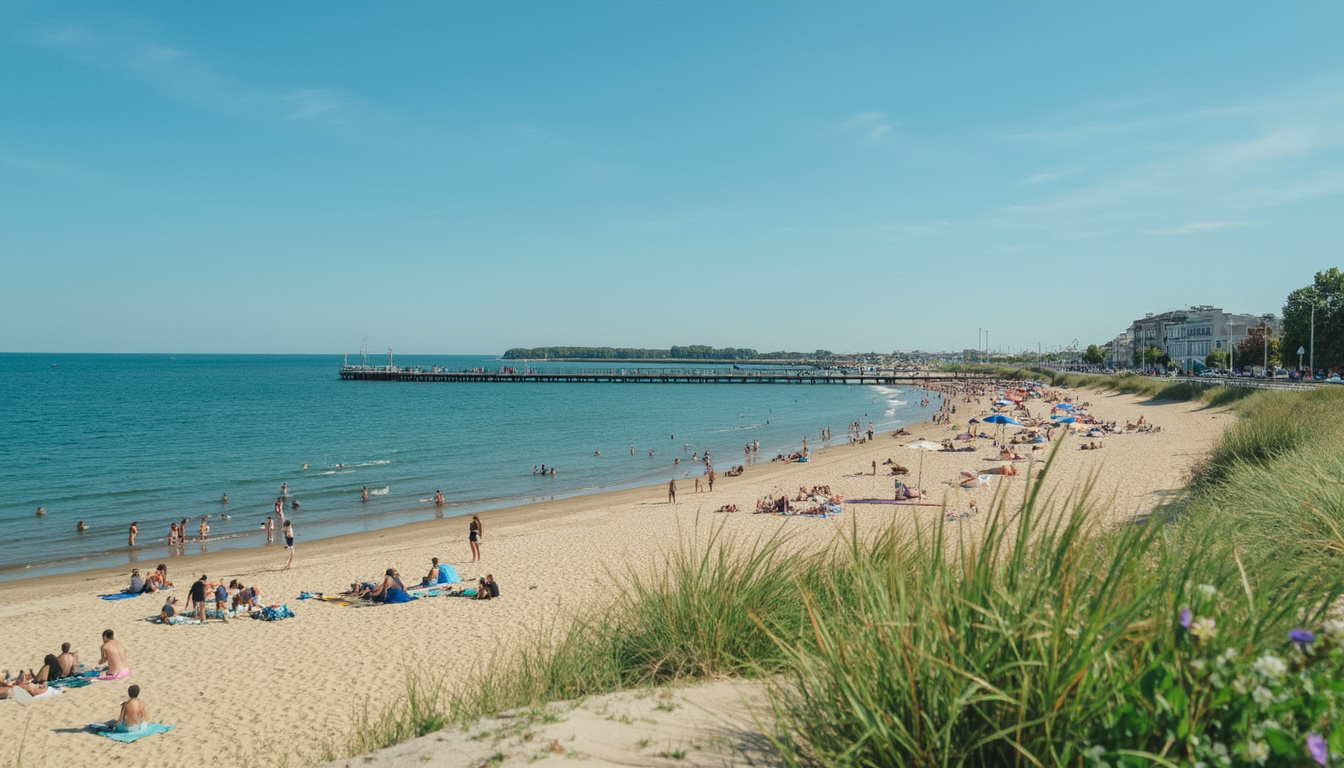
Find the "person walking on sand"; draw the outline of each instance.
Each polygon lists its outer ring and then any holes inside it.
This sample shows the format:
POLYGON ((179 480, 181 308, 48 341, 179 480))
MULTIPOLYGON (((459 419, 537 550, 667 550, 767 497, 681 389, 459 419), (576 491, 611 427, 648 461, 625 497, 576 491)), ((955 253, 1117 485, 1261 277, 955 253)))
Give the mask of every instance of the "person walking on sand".
POLYGON ((473 515, 469 525, 469 543, 472 554, 472 558, 471 562, 480 562, 480 544, 483 532, 483 525, 478 516, 473 515))
POLYGON ((138 526, 138 522, 133 522, 130 526, 129 531, 128 546, 134 547, 136 542, 136 538, 139 532, 138 526))
POLYGON ((207 588, 207 576, 203 574, 200 579, 193 583, 189 590, 187 610, 195 612, 196 617, 201 623, 205 623, 206 619, 205 610, 205 604, 207 588))
POLYGON ((716 476, 716 472, 711 467, 707 473, 708 481, 708 491, 712 492, 716 476))
POLYGON ((285 567, 286 571, 292 567, 294 556, 294 533, 292 521, 286 520, 283 523, 283 532, 285 540, 285 547, 289 553, 288 561, 285 567))
POLYGON ((676 484, 675 479, 671 479, 669 483, 668 491, 669 499, 669 504, 675 503, 676 491, 676 484))

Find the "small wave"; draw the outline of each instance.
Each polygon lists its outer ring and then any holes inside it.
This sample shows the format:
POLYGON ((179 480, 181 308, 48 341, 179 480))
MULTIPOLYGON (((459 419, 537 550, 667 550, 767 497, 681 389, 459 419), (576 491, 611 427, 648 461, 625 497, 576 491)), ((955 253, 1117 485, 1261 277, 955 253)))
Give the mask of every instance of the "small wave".
POLYGON ((386 465, 392 462, 389 460, 375 460, 371 461, 363 462, 352 465, 357 467, 366 466, 386 465))
POLYGON ((379 489, 372 489, 369 491, 370 495, 377 495, 379 496, 388 494, 390 490, 390 486, 386 486, 379 489))
POLYGON ((326 475, 347 474, 354 473, 355 469, 342 469, 338 470, 328 470, 321 473, 322 475, 326 475))

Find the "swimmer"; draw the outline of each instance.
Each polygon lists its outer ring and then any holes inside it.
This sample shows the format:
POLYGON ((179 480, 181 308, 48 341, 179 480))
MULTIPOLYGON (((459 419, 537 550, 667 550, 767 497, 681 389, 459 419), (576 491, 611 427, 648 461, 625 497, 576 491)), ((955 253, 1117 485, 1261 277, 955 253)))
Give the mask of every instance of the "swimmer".
POLYGON ((362 501, 367 502, 369 497, 369 492, 367 486, 362 486, 362 501))
POLYGON ((36 516, 38 517, 42 517, 46 515, 44 508, 39 506, 37 509, 36 516))
POLYGON ((83 520, 77 522, 77 531, 82 533, 88 530, 88 526, 83 520))
POLYGON ((227 492, 223 493, 221 499, 220 498, 221 503, 225 504, 229 504, 229 499, 227 493, 225 493, 227 492))
POLYGON ((599 450, 595 451, 595 456, 601 456, 601 452, 602 451, 599 450))
POLYGON ((436 490, 435 498, 435 502, 437 506, 444 506, 445 502, 444 496, 440 490, 436 490))
POLYGON ((299 501, 296 498, 291 504, 291 508, 296 511, 299 509, 300 505, 299 501))

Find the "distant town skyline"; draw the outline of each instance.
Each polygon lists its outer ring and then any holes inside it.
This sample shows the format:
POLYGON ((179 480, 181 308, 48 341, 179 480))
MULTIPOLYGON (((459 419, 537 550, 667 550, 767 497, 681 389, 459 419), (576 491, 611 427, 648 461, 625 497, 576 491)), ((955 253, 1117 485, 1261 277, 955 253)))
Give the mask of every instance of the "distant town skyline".
POLYGON ((657 347, 685 344, 795 350, 877 351, 974 349, 988 328, 991 348, 1028 350, 1106 342, 1143 314, 1205 304, 1249 314, 1281 313, 1286 295, 1344 259, 1344 4, 922 6, 882 3, 612 3, 189 5, 13 2, 0 4, 0 276, 0 352, 333 353, 389 347, 421 354, 498 354, 511 347, 574 345, 657 347))

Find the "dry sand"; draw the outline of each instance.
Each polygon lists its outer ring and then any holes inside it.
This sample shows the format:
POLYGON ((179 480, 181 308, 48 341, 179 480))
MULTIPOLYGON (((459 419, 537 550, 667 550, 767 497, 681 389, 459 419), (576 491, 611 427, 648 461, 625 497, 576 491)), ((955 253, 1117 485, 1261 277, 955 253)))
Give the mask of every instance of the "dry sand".
MULTIPOLYGON (((830 520, 749 514, 758 497, 824 484, 848 498, 890 497, 891 477, 871 475, 871 462, 892 459, 915 470, 924 455, 924 486, 953 510, 965 510, 972 499, 984 510, 996 489, 1020 499, 1023 478, 995 478, 993 490, 966 491, 950 487, 959 470, 999 466, 986 440, 976 454, 925 453, 902 448, 910 439, 881 434, 866 444, 815 449, 808 464, 753 464, 741 478, 720 478, 713 493, 695 494, 691 481, 679 481, 678 503, 668 505, 665 485, 532 505, 486 514, 482 564, 470 564, 463 517, 307 543, 300 523, 296 567, 284 572, 285 551, 279 546, 173 558, 168 562, 178 598, 202 571, 213 580, 238 578, 261 587, 263 602, 285 602, 297 617, 273 623, 244 619, 198 626, 166 627, 143 621, 161 607, 159 595, 105 603, 95 596, 125 587, 126 568, 0 584, 0 668, 35 668, 64 641, 72 642, 87 663, 97 660, 100 632, 110 626, 127 646, 134 674, 124 682, 94 684, 26 707, 0 701, 0 766, 15 762, 22 748, 22 766, 115 765, 121 766, 236 765, 302 764, 318 758, 323 742, 340 741, 365 703, 375 711, 402 694, 406 667, 456 678, 577 612, 601 608, 610 573, 648 567, 692 533, 718 523, 745 540, 782 529, 803 542, 825 541, 856 526, 870 532, 894 518, 936 522, 939 508, 846 504, 845 513, 830 520), (454 564, 465 578, 491 572, 502 586, 503 600, 484 602, 438 597, 400 605, 355 608, 295 599, 301 591, 337 592, 356 579, 374 580, 388 567, 397 567, 410 583, 425 574, 432 555, 454 564), (130 682, 139 684, 153 720, 178 726, 172 732, 124 745, 78 731, 87 722, 113 718, 130 682), (744 512, 719 516, 714 509, 733 502, 744 512)), ((1149 404, 1131 396, 1078 392, 1099 419, 1125 421, 1144 415, 1161 433, 1107 437, 1103 451, 1076 451, 1079 438, 1070 437, 1047 484, 1069 489, 1095 473, 1097 498, 1109 500, 1105 514, 1116 521, 1147 511, 1186 483, 1191 467, 1209 451, 1233 417, 1228 411, 1191 404, 1149 404)), ((923 423, 909 427, 914 436, 942 440, 950 428, 923 423)), ((981 407, 959 403, 958 419, 966 419, 981 407)), ((974 529, 978 518, 954 523, 974 529)), ((602 729, 603 718, 589 718, 593 728, 602 729)), ((632 751, 630 763, 645 761, 632 751)))

